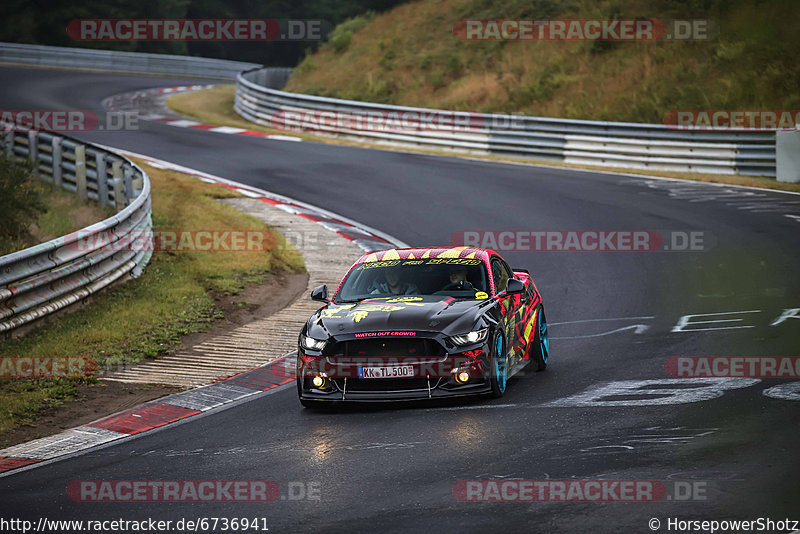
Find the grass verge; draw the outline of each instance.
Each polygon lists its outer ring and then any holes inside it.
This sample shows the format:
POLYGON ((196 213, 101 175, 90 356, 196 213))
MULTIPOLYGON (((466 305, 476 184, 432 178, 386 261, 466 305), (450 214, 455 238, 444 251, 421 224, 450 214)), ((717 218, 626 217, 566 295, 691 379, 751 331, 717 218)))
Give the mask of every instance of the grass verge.
POLYGON ((364 143, 303 133, 291 132, 263 126, 243 119, 233 109, 235 85, 219 85, 212 89, 174 95, 167 100, 167 106, 172 110, 205 123, 220 126, 230 126, 272 134, 290 135, 299 137, 306 141, 399 151, 420 153, 503 162, 539 165, 550 167, 583 169, 601 172, 618 172, 649 176, 656 176, 704 182, 736 185, 795 192, 800 192, 800 184, 779 182, 774 178, 767 177, 658 171, 570 164, 552 161, 491 155, 466 155, 455 152, 397 147, 372 143, 364 143))
POLYGON ((785 21, 798 19, 797 0, 772 0, 766 10, 760 0, 707 0, 697 3, 672 0, 420 0, 401 4, 375 17, 363 15, 339 24, 329 39, 295 68, 285 90, 321 96, 430 108, 523 114, 537 116, 647 123, 662 123, 670 110, 796 110, 800 104, 800 93, 787 81, 800 78, 800 67, 794 59, 800 44, 800 33, 785 21), (585 40, 491 40, 464 40, 466 32, 454 31, 458 21, 497 19, 651 19, 662 20, 692 18, 692 14, 708 20, 711 33, 697 40, 607 41, 585 40))
POLYGON ((53 187, 46 183, 37 184, 45 209, 30 226, 27 235, 17 238, 0 247, 0 255, 12 253, 78 230, 112 216, 114 212, 110 207, 102 207, 93 202, 83 202, 73 193, 53 187))
MULTIPOLYGON (((95 358, 101 368, 156 357, 174 350, 183 335, 206 329, 221 313, 214 304, 215 295, 238 294, 247 284, 264 281, 276 271, 303 272, 305 268, 299 253, 285 242, 281 234, 270 231, 264 223, 215 199, 241 196, 227 189, 175 172, 157 169, 140 162, 151 177, 154 230, 256 230, 270 232, 264 242, 267 252, 156 252, 141 277, 98 295, 85 307, 41 327, 22 338, 4 341, 0 346, 0 356, 74 356, 95 358)), ((16 427, 30 422, 44 410, 76 397, 79 379, 54 379, 32 380, 4 379, 0 381, 0 436, 16 427)))

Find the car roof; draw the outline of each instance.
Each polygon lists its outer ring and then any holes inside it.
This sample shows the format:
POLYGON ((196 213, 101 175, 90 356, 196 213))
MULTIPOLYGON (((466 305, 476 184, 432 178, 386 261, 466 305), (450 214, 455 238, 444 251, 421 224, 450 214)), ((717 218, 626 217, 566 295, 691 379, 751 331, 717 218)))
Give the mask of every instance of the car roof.
POLYGON ((412 259, 443 258, 479 259, 485 261, 487 261, 493 251, 473 247, 459 246, 457 247, 424 247, 397 249, 391 249, 372 252, 364 255, 355 263, 357 264, 370 262, 401 259, 401 260, 412 259))

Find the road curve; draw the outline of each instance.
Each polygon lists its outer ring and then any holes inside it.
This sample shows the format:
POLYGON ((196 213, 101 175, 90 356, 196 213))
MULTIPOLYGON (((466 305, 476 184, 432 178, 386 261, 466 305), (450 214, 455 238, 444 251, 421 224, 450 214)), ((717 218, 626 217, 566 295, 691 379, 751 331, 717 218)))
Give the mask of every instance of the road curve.
MULTIPOLYGON (((225 135, 141 121, 139 132, 83 132, 79 137, 163 159, 318 205, 419 246, 448 243, 452 233, 467 230, 644 230, 704 232, 709 250, 636 252, 504 252, 511 265, 530 269, 543 295, 551 327, 551 365, 546 372, 512 380, 505 398, 463 404, 355 410, 323 415, 302 410, 291 388, 59 462, 0 478, 0 511, 4 517, 64 519, 262 517, 272 531, 408 531, 414 529, 474 532, 506 529, 559 532, 648 532, 651 518, 690 520, 800 518, 797 449, 800 426, 796 379, 733 380, 713 388, 700 380, 681 385, 695 393, 623 391, 603 403, 580 393, 624 380, 630 387, 667 388, 642 381, 666 381, 665 361, 676 356, 797 356, 800 345, 800 322, 785 311, 800 308, 799 252, 800 196, 579 171, 504 164, 303 142, 295 143, 225 135), (104 503, 72 501, 65 490, 74 480, 275 480, 285 489, 290 482, 319 482, 320 502, 279 499, 271 503, 104 503), (705 494, 640 503, 552 502, 519 503, 461 502, 453 492, 460 480, 650 480, 674 491, 674 481, 688 481, 705 494)), ((0 67, 1 109, 85 109, 99 111, 102 98, 144 88, 192 84, 198 80, 6 67, 0 67)))

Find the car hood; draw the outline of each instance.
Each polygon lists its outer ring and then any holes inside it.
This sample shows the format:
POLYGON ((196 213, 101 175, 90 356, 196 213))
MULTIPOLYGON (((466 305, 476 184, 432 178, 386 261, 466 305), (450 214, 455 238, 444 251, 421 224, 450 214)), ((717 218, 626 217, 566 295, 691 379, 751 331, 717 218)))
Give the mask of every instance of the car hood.
POLYGON ((448 335, 463 333, 470 330, 484 307, 492 303, 487 300, 473 300, 457 299, 446 296, 403 296, 392 298, 369 299, 353 304, 330 304, 319 310, 309 321, 309 333, 313 336, 313 330, 320 327, 327 331, 328 335, 336 336, 355 334, 361 332, 412 331, 441 331, 448 335))

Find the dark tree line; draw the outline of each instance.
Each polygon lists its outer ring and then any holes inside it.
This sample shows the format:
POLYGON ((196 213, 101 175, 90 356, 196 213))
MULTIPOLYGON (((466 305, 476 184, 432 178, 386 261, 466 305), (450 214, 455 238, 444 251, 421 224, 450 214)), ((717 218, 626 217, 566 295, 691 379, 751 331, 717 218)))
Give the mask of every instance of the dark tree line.
POLYGON ((0 4, 0 41, 9 42, 144 52, 201 56, 246 61, 274 66, 295 66, 308 50, 316 48, 318 43, 307 41, 259 42, 177 41, 80 42, 69 38, 66 28, 70 20, 81 19, 319 19, 335 25, 349 18, 368 11, 381 12, 401 3, 403 0, 79 0, 3 0, 0 4))

